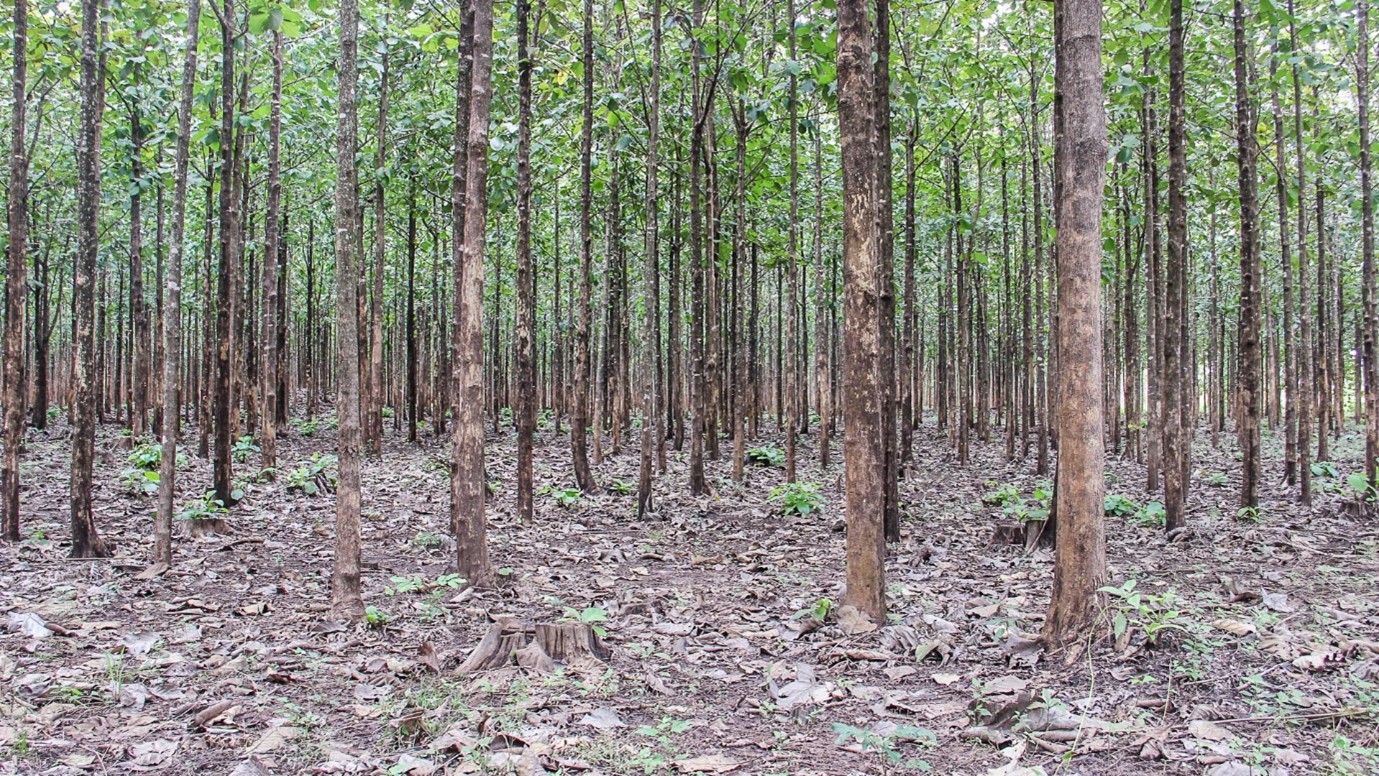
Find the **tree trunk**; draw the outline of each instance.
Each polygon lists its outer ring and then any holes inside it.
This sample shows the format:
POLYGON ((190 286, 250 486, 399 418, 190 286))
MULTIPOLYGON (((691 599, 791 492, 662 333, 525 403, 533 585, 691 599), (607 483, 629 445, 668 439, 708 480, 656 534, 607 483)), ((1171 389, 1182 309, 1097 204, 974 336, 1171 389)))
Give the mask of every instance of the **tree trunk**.
POLYGON ((100 142, 105 89, 104 56, 97 54, 101 44, 101 0, 81 0, 80 81, 81 107, 77 147, 78 247, 74 266, 73 397, 73 436, 70 478, 71 558, 109 557, 111 551, 96 529, 92 508, 92 474, 96 417, 94 316, 96 305, 94 285, 99 249, 100 173, 100 142))
POLYGON ((1187 182, 1185 87, 1182 0, 1170 0, 1169 128, 1169 201, 1168 246, 1165 279, 1166 292, 1163 336, 1162 407, 1160 415, 1163 422, 1164 460, 1165 531, 1175 531, 1185 525, 1184 511, 1187 487, 1187 463, 1191 442, 1182 412, 1183 395, 1186 385, 1180 317, 1185 311, 1185 286, 1187 255, 1187 208, 1185 187, 1187 182))
POLYGON ((336 150, 337 176, 335 189, 336 319, 336 410, 338 422, 338 482, 336 492, 335 551, 332 575, 332 617, 353 622, 365 616, 360 587, 361 565, 360 513, 361 507, 361 442, 358 296, 359 260, 357 229, 357 171, 355 161, 358 125, 356 93, 358 76, 357 54, 359 17, 357 0, 341 0, 339 14, 338 92, 336 150))
POLYGON ((531 206, 532 190, 530 158, 532 107, 532 61, 530 12, 530 0, 517 0, 516 9, 519 115, 517 146, 517 197, 515 357, 518 384, 514 417, 517 433, 517 515, 519 520, 533 520, 533 448, 536 418, 535 330, 536 326, 535 275, 531 243, 531 206))
POLYGON ((278 306, 278 260, 281 252, 280 243, 281 160, 280 156, 281 108, 283 81, 283 38, 281 30, 274 30, 273 35, 273 88, 270 105, 268 190, 263 263, 263 341, 267 344, 261 370, 262 375, 261 450, 263 468, 275 468, 277 464, 276 444, 277 426, 278 378, 276 365, 278 360, 277 324, 278 306))
POLYGON ((485 246, 487 209, 486 191, 489 112, 492 94, 491 81, 493 9, 492 0, 476 0, 473 4, 473 42, 467 142, 456 150, 466 153, 466 189, 463 239, 456 260, 461 280, 455 291, 458 307, 454 374, 456 406, 451 467, 451 520, 457 546, 457 571, 476 587, 491 587, 495 576, 489 558, 486 536, 483 405, 483 265, 485 246))
MULTIPOLYGON (((231 505, 232 475, 231 441, 233 421, 239 415, 232 394, 233 362, 232 340, 237 321, 235 314, 236 302, 233 279, 236 271, 235 234, 238 227, 239 199, 236 195, 236 148, 233 81, 234 77, 235 0, 224 0, 221 16, 222 30, 222 45, 219 216, 216 325, 216 353, 214 393, 214 436, 213 443, 214 497, 227 507, 231 505)), ((206 524, 202 529, 221 527, 206 524)))
POLYGON ((7 209, 8 231, 5 301, 5 320, 3 378, 3 457, 0 461, 0 525, 5 541, 20 541, 20 489, 18 456, 25 432, 23 412, 26 385, 24 335, 27 295, 27 227, 28 158, 26 144, 27 58, 27 0, 15 0, 13 23, 13 51, 14 67, 9 182, 7 209))
MULTIPOLYGON (((375 166, 374 206, 374 261, 370 310, 370 328, 368 369, 367 414, 365 418, 365 446, 372 455, 381 455, 383 421, 382 417, 383 397, 383 291, 386 266, 386 206, 384 182, 384 170, 387 156, 386 152, 389 99, 389 54, 384 42, 381 63, 375 166)), ((385 12, 383 25, 386 32, 388 16, 385 12)))
POLYGON ((646 218, 644 232, 643 302, 645 308, 641 347, 642 375, 642 420, 638 488, 638 516, 643 517, 655 511, 652 488, 652 457, 655 450, 663 460, 664 435, 661 431, 661 415, 657 405, 659 394, 659 278, 658 162, 660 83, 660 72, 662 48, 662 25, 660 0, 651 0, 652 48, 650 84, 645 103, 646 118, 648 130, 646 160, 646 218))
POLYGON ((591 165, 593 122, 593 13, 592 0, 584 0, 582 43, 583 88, 580 173, 580 219, 579 308, 576 334, 574 398, 571 420, 571 446, 576 487, 588 494, 596 493, 598 489, 590 468, 588 453, 589 405, 591 359, 592 287, 592 239, 591 220, 592 198, 592 176, 591 165))
POLYGON ((1242 453, 1242 485, 1240 503, 1242 507, 1254 508, 1258 506, 1258 488, 1260 472, 1260 391, 1261 363, 1260 328, 1261 285, 1259 251, 1259 211, 1256 174, 1257 153, 1256 116, 1250 100, 1251 77, 1245 25, 1244 0, 1235 0, 1233 13, 1234 69, 1236 96, 1236 124, 1241 240, 1240 277, 1241 282, 1238 333, 1238 392, 1239 424, 1237 432, 1242 453))
POLYGON ((876 101, 872 63, 872 31, 867 0, 841 0, 838 4, 837 73, 844 190, 845 350, 847 379, 844 386, 847 547, 847 582, 844 601, 878 624, 884 622, 886 610, 884 574, 885 538, 885 454, 882 436, 881 365, 880 309, 881 251, 876 181, 878 148, 874 136, 876 101))
POLYGON ((1368 0, 1357 0, 1356 7, 1358 43, 1356 89, 1359 128, 1362 218, 1362 307, 1363 325, 1361 348, 1363 370, 1365 429, 1365 471, 1371 486, 1378 482, 1376 468, 1379 463, 1379 345, 1376 341, 1379 325, 1379 314, 1376 310, 1376 283, 1372 164, 1368 97, 1369 87, 1369 69, 1368 0))
POLYGON ((171 538, 176 494, 176 457, 180 431, 181 329, 181 291, 192 102, 196 82, 197 48, 199 32, 200 0, 190 0, 188 8, 187 35, 178 108, 178 123, 174 164, 174 186, 172 223, 163 329, 164 344, 162 399, 161 453, 158 509, 154 528, 155 544, 153 561, 155 565, 170 566, 172 562, 171 538))
POLYGON ((1059 524, 1051 602, 1043 632, 1044 641, 1055 648, 1067 645, 1087 633, 1101 608, 1098 590, 1107 578, 1103 508, 1104 466, 1100 290, 1103 192, 1107 145, 1101 54, 1101 0, 1059 0, 1055 8, 1055 77, 1058 82, 1057 122, 1059 198, 1056 251, 1058 268, 1058 346, 1061 360, 1078 366, 1059 371, 1058 404, 1059 454, 1056 477, 1056 512, 1059 524))

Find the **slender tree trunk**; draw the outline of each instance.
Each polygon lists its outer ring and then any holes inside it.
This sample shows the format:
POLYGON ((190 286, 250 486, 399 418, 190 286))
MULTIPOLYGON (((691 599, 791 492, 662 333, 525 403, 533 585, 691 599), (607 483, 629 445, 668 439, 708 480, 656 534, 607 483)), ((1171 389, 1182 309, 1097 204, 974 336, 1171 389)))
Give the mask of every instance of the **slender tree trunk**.
POLYGON ((642 517, 654 511, 652 458, 654 450, 664 460, 664 434, 661 430, 661 414, 657 405, 660 389, 658 384, 660 356, 659 289, 658 151, 659 135, 660 72, 662 48, 662 25, 660 0, 652 0, 650 12, 652 29, 652 54, 649 90, 645 102, 646 118, 648 127, 646 165, 646 217, 644 229, 644 258, 643 275, 644 329, 641 342, 642 378, 642 431, 640 443, 640 461, 638 485, 638 516, 642 517))
MULTIPOLYGON (((832 419, 832 398, 829 327, 831 316, 831 293, 825 294, 824 281, 825 275, 823 241, 823 200, 822 135, 816 126, 813 132, 815 186, 814 243, 814 268, 816 303, 815 340, 816 377, 818 382, 819 432, 819 453, 821 470, 827 470, 830 464, 832 419)), ((756 317, 754 309, 752 317, 754 326, 756 317)), ((755 294, 755 274, 753 281, 755 294)))
MULTIPOLYGON (((389 55, 386 44, 382 45, 377 134, 376 140, 374 202, 374 261, 370 310, 370 328, 368 370, 368 385, 365 424, 365 445, 372 455, 381 455, 383 421, 382 416, 383 398, 383 292, 386 267, 386 203, 383 173, 387 158, 387 127, 389 103, 389 55)), ((385 40, 387 35, 387 13, 383 23, 385 40)))
POLYGON ((73 439, 70 478, 71 556, 77 558, 109 557, 112 550, 97 532, 92 509, 92 470, 94 455, 96 397, 95 392, 94 284, 99 250, 100 172, 100 141, 105 89, 104 58, 97 53, 100 47, 102 5, 100 0, 81 0, 80 83, 81 104, 79 132, 77 142, 78 246, 74 269, 73 389, 73 439))
MULTIPOLYGON (((237 320, 233 276, 236 271, 235 233, 238 228, 239 208, 235 179, 237 137, 234 107, 235 0, 223 0, 221 16, 222 44, 219 217, 216 326, 216 353, 214 393, 214 432, 213 447, 214 497, 227 507, 232 504, 232 467, 231 448, 232 424, 238 415, 232 391, 234 353, 232 346, 237 320)), ((224 530, 223 521, 203 521, 196 526, 195 531, 224 530)))
POLYGON ((1057 261, 1058 267, 1058 345, 1061 360, 1077 362, 1078 368, 1058 372, 1058 458, 1055 505, 1059 526, 1051 600, 1043 632, 1046 643, 1057 648, 1081 638, 1094 623, 1101 608, 1098 590, 1107 579, 1103 508, 1104 464, 1100 290, 1103 194, 1107 144, 1101 53, 1101 0, 1057 0, 1055 26, 1056 65, 1059 160, 1057 261))
POLYGON ((483 407, 483 273, 487 212, 488 131, 491 96, 493 0, 475 0, 473 7, 473 52, 467 142, 456 149, 467 154, 464 228, 461 253, 456 256, 461 281, 455 291, 460 313, 457 317, 455 377, 456 411, 451 467, 451 520, 457 544, 457 571, 475 587, 490 587, 494 580, 486 539, 483 407))
MULTIPOLYGON (((702 47, 692 42, 691 69, 692 99, 691 122, 690 167, 691 318, 690 335, 690 428, 691 446, 689 466, 689 489, 692 496, 701 496, 709 491, 704 469, 705 437, 709 424, 707 416, 710 406, 706 396, 706 327, 705 323, 706 295, 703 196, 701 176, 705 155, 705 122, 710 111, 703 91, 701 72, 702 47)), ((690 36, 702 28, 703 18, 702 0, 693 0, 690 36)), ((714 249, 710 240, 709 251, 714 249)))
MULTIPOLYGON (((789 170, 788 176, 789 196, 788 236, 786 263, 786 300, 785 323, 784 363, 785 438, 785 478, 788 483, 796 482, 796 435, 799 422, 796 381, 798 355, 796 351, 799 327, 798 317, 798 218, 798 80, 793 70, 788 74, 789 170)), ((794 0, 787 0, 788 55, 793 62, 796 57, 796 16, 794 0)), ((739 170, 745 169, 745 149, 739 152, 739 170)), ((737 196, 745 198, 745 192, 740 184, 737 196)), ((745 215, 745 203, 739 203, 740 212, 745 215)), ((745 132, 740 136, 745 143, 745 132)))
POLYGON ((845 323, 847 379, 844 384, 847 547, 847 581, 844 601, 878 624, 884 621, 886 610, 884 574, 885 540, 885 453, 882 423, 881 359, 880 314, 881 250, 876 181, 879 149, 874 137, 877 101, 874 86, 872 31, 867 0, 842 0, 837 4, 838 22, 837 66, 844 211, 845 323))
POLYGON ((1256 166, 1257 160, 1256 115, 1250 100, 1249 56, 1246 37, 1244 0, 1235 0, 1233 18, 1237 153, 1241 218, 1240 301, 1238 331, 1238 369, 1239 446, 1242 453, 1242 487, 1240 501, 1242 507, 1257 507, 1260 470, 1260 376, 1261 371, 1260 322, 1261 283, 1259 253, 1259 207, 1257 193, 1256 166))
POLYGON ((25 432, 23 410, 26 383, 24 334, 27 296, 28 161, 26 143, 27 57, 27 0, 15 0, 13 23, 13 92, 8 200, 7 205, 8 234, 6 276, 3 382, 3 457, 0 461, 0 513, 4 539, 13 542, 20 541, 20 486, 18 456, 25 432))
POLYGON ((263 468, 277 467, 277 426, 278 378, 276 366, 278 361, 277 323, 278 307, 278 262, 281 251, 280 241, 281 165, 280 149, 283 76, 283 36, 280 29, 273 32, 273 89, 270 102, 269 151, 268 184, 263 266, 263 340, 267 345, 261 370, 262 377, 261 450, 263 468))
POLYGON ((1165 482, 1164 487, 1166 516, 1165 531, 1175 531, 1185 526, 1186 473, 1190 442, 1182 411, 1183 395, 1186 386, 1180 318, 1185 309, 1185 267, 1187 260, 1187 210, 1185 189, 1187 181, 1185 87, 1182 0, 1170 0, 1169 115, 1169 201, 1168 246, 1165 279, 1166 292, 1163 337, 1162 405, 1161 416, 1164 428, 1165 482))
MULTIPOLYGON (((1297 401, 1298 433, 1297 446, 1299 481, 1299 500, 1304 505, 1311 505, 1311 434, 1315 404, 1313 379, 1312 340, 1307 243, 1307 217, 1303 199, 1306 194, 1306 168, 1302 136, 1302 98, 1300 69, 1295 61, 1291 68, 1293 95, 1293 136, 1297 183, 1296 233, 1298 249, 1297 287, 1298 295, 1299 327, 1297 365, 1297 389, 1296 400, 1290 394, 1290 402, 1297 401)), ((1296 23, 1290 19, 1289 31, 1291 47, 1295 53, 1298 49, 1296 23)), ((1290 18, 1293 14, 1293 2, 1289 0, 1288 9, 1290 18)))
POLYGON ((189 0, 187 34, 178 107, 178 123, 174 164, 174 187, 172 222, 163 328, 164 342, 160 477, 158 509, 154 529, 154 565, 169 566, 173 563, 171 540, 176 492, 176 461, 181 419, 180 400, 182 330, 181 315, 181 292, 192 103, 196 81, 197 47, 199 31, 200 0, 189 0))
POLYGON ((1376 467, 1379 463, 1379 344, 1375 341, 1379 332, 1379 314, 1376 310, 1376 284, 1372 162, 1370 143, 1369 90, 1369 63, 1368 0, 1356 0, 1357 36, 1356 94, 1359 126, 1362 220, 1362 316, 1361 355, 1363 368, 1365 431, 1365 471, 1371 485, 1379 481, 1376 467))
POLYGON ((530 157, 532 109, 532 64, 530 0, 517 0, 516 10, 519 114, 517 145, 517 195, 515 359, 518 384, 514 417, 517 433, 517 515, 520 520, 531 521, 534 513, 533 450, 536 419, 536 396, 535 337, 536 322, 535 273, 531 242, 531 206, 532 190, 530 157))
POLYGON ((579 308, 576 335, 574 403, 571 418, 571 439, 573 466, 577 488, 591 495, 599 490, 589 465, 588 448, 591 355, 592 293, 592 235, 591 220, 592 198, 592 173, 591 169, 593 118, 593 0, 584 0, 582 43, 583 88, 580 175, 580 219, 579 308))
POLYGON ((338 480, 336 496, 335 550, 332 574, 332 617, 342 620, 357 620, 365 616, 360 587, 361 565, 361 444, 358 293, 359 261, 357 226, 357 171, 355 161, 358 126, 356 89, 358 77, 357 53, 359 17, 357 0, 340 0, 339 23, 338 89, 336 150, 337 176, 335 189, 336 319, 336 410, 338 422, 338 480))

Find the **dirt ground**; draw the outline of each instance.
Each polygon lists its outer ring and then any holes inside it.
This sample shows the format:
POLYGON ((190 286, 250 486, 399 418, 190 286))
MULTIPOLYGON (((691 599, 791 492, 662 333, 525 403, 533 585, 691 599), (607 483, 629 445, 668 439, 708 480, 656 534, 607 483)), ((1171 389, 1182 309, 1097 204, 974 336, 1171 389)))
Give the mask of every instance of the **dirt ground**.
MULTIPOLYGON (((422 449, 393 436, 364 468, 364 594, 372 622, 347 628, 327 621, 334 502, 327 491, 310 496, 288 486, 311 481, 310 455, 335 449, 330 423, 293 425, 281 442, 278 478, 246 485, 247 498, 228 513, 228 535, 178 539, 175 567, 162 577, 140 576, 151 554, 152 496, 126 493, 128 444, 111 426, 100 431, 95 501, 98 525, 118 546, 114 561, 67 560, 68 427, 62 420, 30 441, 23 466, 25 540, 0 552, 0 774, 232 774, 663 773, 841 774, 919 771, 961 774, 1379 774, 1379 527, 1353 508, 1344 477, 1357 469, 1362 440, 1352 433, 1333 443, 1337 461, 1310 511, 1293 505, 1281 483, 1281 436, 1266 432, 1266 502, 1257 520, 1236 517, 1236 467, 1230 437, 1196 440, 1188 535, 1166 542, 1144 491, 1144 467, 1116 458, 1108 466, 1108 492, 1126 497, 1107 518, 1112 587, 1103 638, 1068 655, 1045 655, 1034 641, 1046 609, 1052 562, 1048 550, 989 544, 994 527, 1038 506, 1033 461, 1006 463, 1003 437, 976 446, 968 468, 957 467, 942 432, 927 424, 916 434, 916 463, 901 485, 905 535, 887 562, 892 624, 868 633, 834 609, 843 579, 841 465, 819 470, 812 436, 802 442, 800 479, 818 483, 824 511, 786 517, 768 496, 783 480, 779 467, 753 466, 741 487, 730 480, 730 460, 709 462, 710 499, 687 496, 686 455, 672 452, 653 520, 635 517, 636 452, 626 449, 595 469, 606 495, 573 494, 567 439, 543 425, 536 455, 537 516, 530 525, 513 519, 513 436, 489 438, 490 544, 502 583, 496 591, 467 591, 449 571, 445 447, 428 436, 422 449), (602 631, 612 658, 545 673, 515 667, 464 676, 455 670, 499 614, 537 622, 582 621, 602 631)), ((184 501, 207 487, 210 466, 193 454, 182 469, 184 501)), ((235 475, 251 479, 259 456, 248 450, 235 475)))

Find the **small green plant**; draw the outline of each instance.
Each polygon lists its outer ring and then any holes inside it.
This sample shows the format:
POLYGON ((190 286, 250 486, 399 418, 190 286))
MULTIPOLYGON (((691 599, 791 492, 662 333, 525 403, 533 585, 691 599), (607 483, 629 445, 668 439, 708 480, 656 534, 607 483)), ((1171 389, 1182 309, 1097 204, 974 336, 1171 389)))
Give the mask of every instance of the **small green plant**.
POLYGON ((245 435, 237 439, 232 447, 231 454, 234 461, 241 463, 247 462, 253 454, 260 452, 260 448, 254 442, 253 437, 245 435))
POLYGON ((390 407, 382 407, 381 410, 381 416, 386 419, 391 419, 394 417, 395 413, 394 409, 390 407))
POLYGON ((1004 508, 1019 502, 1021 498, 1020 488, 1010 483, 1004 483, 997 486, 982 497, 982 503, 986 505, 1004 508))
POLYGON ((1208 475, 1206 484, 1210 487, 1222 488, 1228 485, 1229 481, 1226 475, 1220 472, 1213 472, 1208 475))
POLYGON ((134 448, 126 459, 131 467, 147 471, 155 471, 161 466, 162 451, 161 444, 152 441, 142 443, 134 448))
POLYGON ((550 496, 559 506, 567 509, 571 508, 579 504, 583 497, 583 493, 577 488, 557 488, 550 486, 542 486, 537 492, 550 496))
POLYGON ((1097 590, 1113 597, 1116 609, 1113 619, 1113 634, 1119 640, 1131 628, 1137 628, 1144 633, 1148 644, 1153 646, 1165 632, 1176 630, 1186 632, 1188 623, 1177 606, 1179 598, 1171 589, 1161 594, 1150 594, 1137 590, 1137 580, 1131 577, 1119 587, 1105 586, 1097 590))
POLYGON ((136 496, 143 496, 152 495, 159 490, 160 474, 156 469, 152 470, 131 467, 124 470, 121 475, 121 485, 123 490, 127 495, 136 496))
POLYGON ((619 480, 614 480, 608 487, 609 492, 615 495, 624 496, 633 494, 635 491, 635 487, 633 484, 619 480))
POLYGON ((795 482, 771 489, 768 501, 779 505, 783 514, 788 515, 797 515, 803 517, 814 513, 823 511, 825 504, 822 496, 819 492, 817 483, 795 482))
POLYGON ((1319 461, 1311 464, 1310 468, 1313 476, 1319 479, 1338 479, 1340 475, 1338 468, 1333 463, 1325 461, 1319 461))
POLYGON ((288 492, 297 491, 307 496, 314 496, 321 492, 333 492, 337 480, 332 470, 338 461, 336 456, 313 453, 310 459, 302 466, 288 471, 285 478, 285 485, 288 492))
POLYGON ((434 549, 442 546, 443 540, 441 536, 427 532, 419 532, 413 538, 413 543, 417 546, 426 549, 434 549))
POLYGON ((1135 511, 1133 518, 1138 525, 1150 528, 1163 527, 1166 521, 1166 508, 1160 501, 1151 501, 1135 511))
POLYGON ((606 622, 608 618, 607 610, 599 607, 587 607, 581 610, 566 606, 564 610, 564 615, 560 621, 565 622, 577 622, 590 625, 593 631, 601 638, 606 635, 605 629, 596 623, 606 622))
POLYGON ((202 497, 190 500, 175 516, 178 520, 208 520, 222 518, 229 513, 222 501, 216 498, 214 491, 207 491, 202 497))
POLYGON ((770 446, 762 446, 746 451, 745 456, 746 462, 759 466, 781 468, 785 466, 786 460, 786 455, 784 451, 776 447, 770 446))
POLYGON ((841 723, 834 723, 830 726, 838 736, 834 745, 843 746, 854 740, 864 752, 875 752, 881 755, 886 766, 925 771, 931 770, 927 762, 917 759, 906 759, 897 746, 901 740, 912 740, 931 747, 937 745, 937 738, 930 730, 908 725, 900 725, 891 734, 883 735, 874 731, 841 723))
POLYGON ((1237 521, 1256 524, 1262 522, 1264 516, 1262 510, 1256 506, 1243 506, 1236 511, 1235 516, 1237 521))
POLYGON ((1345 483, 1352 496, 1357 503, 1373 503, 1379 500, 1379 491, 1364 472, 1356 472, 1346 477, 1345 483))
POLYGON ((1015 500, 1002 509, 1003 514, 1014 518, 1022 524, 1029 522, 1045 521, 1051 512, 1046 505, 1041 505, 1038 501, 1033 502, 1029 501, 1018 495, 1015 500))
POLYGON ((802 609, 794 614, 792 619, 799 619, 807 616, 820 622, 826 621, 834 606, 834 602, 830 599, 826 598, 822 598, 817 601, 813 607, 806 609, 802 609))
POLYGON ((1134 501, 1125 496, 1118 494, 1107 494, 1104 499, 1104 512, 1106 516, 1111 516, 1122 517, 1134 515, 1141 508, 1134 501))
POLYGON ((365 620, 367 625, 372 628, 381 628, 385 627, 390 618, 385 612, 374 606, 367 606, 365 612, 365 620))

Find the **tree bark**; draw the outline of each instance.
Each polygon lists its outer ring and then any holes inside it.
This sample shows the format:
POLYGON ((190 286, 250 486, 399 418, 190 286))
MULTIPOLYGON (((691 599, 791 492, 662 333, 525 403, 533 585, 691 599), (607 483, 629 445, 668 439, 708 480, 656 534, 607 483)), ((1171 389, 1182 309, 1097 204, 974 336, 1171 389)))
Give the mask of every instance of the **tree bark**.
POLYGON ((28 160, 26 143, 27 57, 27 0, 15 0, 13 23, 13 92, 8 200, 7 205, 8 237, 6 274, 3 379, 3 457, 0 461, 0 525, 5 541, 20 541, 20 483, 18 457, 25 431, 23 409, 26 385, 24 336, 27 295, 28 160))
POLYGON ((92 477, 96 414, 94 320, 96 305, 94 286, 99 250, 100 173, 100 142, 105 86, 104 59, 98 52, 100 46, 102 5, 100 0, 81 0, 80 79, 81 108, 77 148, 78 246, 74 269, 73 394, 73 436, 70 478, 71 558, 109 557, 111 549, 98 533, 92 509, 92 477))
POLYGON ((535 277, 531 244, 531 206, 532 190, 530 158, 532 107, 532 68, 530 34, 530 0, 516 0, 519 117, 517 144, 517 229, 516 244, 517 274, 515 334, 515 358, 518 384, 514 416, 517 432, 517 513, 519 520, 531 521, 534 513, 533 450, 537 405, 534 342, 536 324, 535 277))
POLYGON ((1061 362, 1069 367, 1059 371, 1058 416, 1059 453, 1056 477, 1056 512, 1059 522, 1051 603, 1042 634, 1047 645, 1061 648, 1088 632, 1100 609, 1099 592, 1107 577, 1103 510, 1104 464, 1100 290, 1103 193, 1107 146, 1101 54, 1101 0, 1057 0, 1055 42, 1059 122, 1059 208, 1056 252, 1058 268, 1058 345, 1061 362))
POLYGON ((576 334, 574 403, 571 418, 571 447, 576 486, 583 492, 593 494, 598 489, 590 468, 588 451, 590 372, 591 368, 592 240, 591 220, 592 198, 592 173, 591 169, 593 118, 593 0, 584 0, 582 43, 583 88, 580 172, 580 217, 579 308, 576 334))
POLYGON ((359 259, 357 231, 357 171, 355 161, 358 125, 356 93, 358 74, 357 53, 359 17, 357 0, 341 0, 339 14, 338 90, 336 151, 337 173, 334 200, 335 213, 336 293, 336 409, 338 424, 338 482, 336 491, 335 550, 332 574, 332 617, 353 622, 365 616, 360 587, 361 565, 361 428, 358 297, 359 259))
POLYGON ((172 561, 171 540, 176 490, 176 460, 180 431, 180 399, 182 330, 181 325, 181 293, 192 102, 196 82, 197 48, 199 36, 200 0, 190 0, 188 7, 187 38, 182 71, 174 168, 173 208, 163 325, 164 345, 162 401, 161 453, 158 508, 154 529, 155 544, 153 561, 155 565, 171 566, 172 561))
POLYGON ((280 152, 282 91, 283 87, 283 36, 281 30, 274 30, 273 35, 272 64, 273 82, 270 104, 268 185, 263 264, 263 340, 267 345, 263 361, 261 388, 263 396, 261 419, 261 454, 263 468, 275 468, 277 464, 276 442, 277 428, 278 378, 276 366, 278 361, 277 323, 278 307, 278 267, 280 252, 281 157, 280 152))
POLYGON ((886 610, 884 574, 885 540, 885 454, 882 436, 881 375, 880 297, 881 251, 876 181, 878 148, 873 134, 876 108, 872 63, 872 30, 867 0, 842 0, 837 4, 838 20, 837 71, 844 196, 845 350, 847 379, 844 386, 847 547, 847 585, 843 601, 879 624, 884 621, 886 610))
POLYGON ((1245 25, 1244 0, 1235 0, 1233 13, 1234 71, 1236 98, 1236 128, 1241 240, 1240 277, 1240 300, 1238 330, 1238 436, 1242 459, 1242 483, 1240 501, 1242 507, 1254 508, 1258 506, 1258 489, 1260 473, 1260 381, 1261 373, 1260 316, 1261 288, 1259 252, 1259 211, 1256 174, 1257 155, 1256 116, 1250 100, 1251 77, 1245 25))
POLYGON ((483 405, 483 266, 485 246, 487 207, 486 187, 489 116, 491 99, 493 0, 475 0, 473 7, 473 57, 469 104, 467 143, 456 150, 467 154, 464 229, 460 253, 455 258, 459 268, 460 283, 455 290, 459 313, 454 334, 456 344, 455 385, 456 406, 451 464, 451 520, 457 544, 457 570, 472 586, 490 587, 494 580, 486 539, 483 405))
POLYGON ((1187 184, 1185 86, 1182 0, 1170 0, 1169 115, 1169 180, 1168 203, 1169 210, 1167 264, 1165 271, 1166 292, 1163 336, 1162 407, 1160 415, 1163 421, 1164 461, 1165 530, 1171 532, 1183 527, 1190 442, 1182 411, 1185 375, 1180 319, 1185 310, 1185 267, 1187 260, 1187 209, 1185 188, 1187 184))

